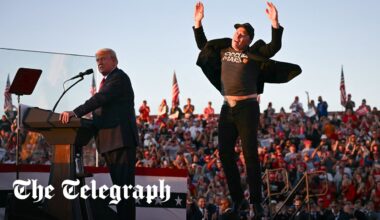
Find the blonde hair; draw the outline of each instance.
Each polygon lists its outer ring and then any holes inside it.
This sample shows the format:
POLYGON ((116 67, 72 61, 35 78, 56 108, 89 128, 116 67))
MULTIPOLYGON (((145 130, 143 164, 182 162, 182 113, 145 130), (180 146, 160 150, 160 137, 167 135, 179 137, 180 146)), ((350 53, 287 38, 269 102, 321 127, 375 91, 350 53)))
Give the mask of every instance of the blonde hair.
POLYGON ((118 64, 118 61, 117 56, 115 51, 109 48, 101 48, 103 49, 99 49, 96 53, 96 57, 98 55, 107 54, 107 55, 109 54, 111 58, 115 60, 118 64))

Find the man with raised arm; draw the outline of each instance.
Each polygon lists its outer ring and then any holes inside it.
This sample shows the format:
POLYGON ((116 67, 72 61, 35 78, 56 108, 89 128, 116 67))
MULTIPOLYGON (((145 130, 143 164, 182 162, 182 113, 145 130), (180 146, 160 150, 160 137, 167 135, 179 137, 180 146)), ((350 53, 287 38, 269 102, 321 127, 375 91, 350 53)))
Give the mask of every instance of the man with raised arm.
POLYGON ((247 169, 247 181, 249 185, 250 197, 250 202, 253 206, 256 218, 260 219, 263 215, 262 200, 262 189, 261 171, 257 148, 257 134, 260 111, 257 96, 262 93, 265 82, 274 83, 283 83, 289 81, 302 71, 297 65, 270 60, 281 48, 281 40, 283 29, 279 23, 277 10, 273 3, 267 3, 266 13, 272 25, 272 40, 267 45, 263 40, 258 40, 251 46, 254 36, 254 28, 248 23, 239 23, 234 25, 235 30, 232 38, 226 38, 208 41, 204 33, 202 23, 204 16, 204 7, 202 2, 196 3, 194 16, 195 24, 193 28, 197 45, 201 51, 198 58, 197 63, 211 83, 218 89, 223 96, 225 101, 221 109, 218 131, 219 149, 220 158, 227 178, 228 187, 233 201, 233 210, 238 215, 244 199, 243 192, 240 181, 240 174, 235 159, 234 147, 238 137, 240 137, 247 169))

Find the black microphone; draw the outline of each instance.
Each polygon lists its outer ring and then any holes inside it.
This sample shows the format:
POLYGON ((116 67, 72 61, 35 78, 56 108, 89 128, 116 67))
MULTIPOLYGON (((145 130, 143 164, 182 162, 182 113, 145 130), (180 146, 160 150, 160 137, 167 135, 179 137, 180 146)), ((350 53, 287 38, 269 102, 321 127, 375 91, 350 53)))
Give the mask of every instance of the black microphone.
POLYGON ((77 75, 67 80, 72 80, 77 78, 81 78, 86 75, 92 74, 94 72, 93 69, 89 69, 83 72, 81 72, 77 75))

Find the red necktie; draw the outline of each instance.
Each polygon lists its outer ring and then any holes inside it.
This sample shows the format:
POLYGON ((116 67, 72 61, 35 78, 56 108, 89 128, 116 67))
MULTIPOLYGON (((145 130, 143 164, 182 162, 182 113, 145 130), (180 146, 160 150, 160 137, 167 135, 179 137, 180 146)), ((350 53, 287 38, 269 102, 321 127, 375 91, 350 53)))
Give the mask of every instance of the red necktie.
POLYGON ((106 78, 103 78, 100 84, 98 92, 100 91, 103 86, 105 82, 106 78))

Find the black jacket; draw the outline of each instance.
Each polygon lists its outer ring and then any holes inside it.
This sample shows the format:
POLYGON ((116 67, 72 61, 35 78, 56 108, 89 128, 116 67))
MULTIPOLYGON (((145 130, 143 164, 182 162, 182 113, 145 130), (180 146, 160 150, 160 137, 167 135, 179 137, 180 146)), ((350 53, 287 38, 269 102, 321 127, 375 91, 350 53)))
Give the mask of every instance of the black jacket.
MULTIPOLYGON (((274 56, 281 48, 281 39, 283 30, 282 26, 278 29, 272 28, 272 40, 268 45, 262 40, 257 41, 248 49, 248 57, 258 64, 261 71, 257 83, 258 93, 261 94, 264 90, 264 83, 286 83, 301 73, 301 69, 298 65, 294 64, 271 60, 270 58, 274 56)), ((220 53, 222 49, 227 48, 231 46, 232 39, 228 38, 225 38, 208 41, 205 35, 202 27, 198 28, 193 28, 196 41, 198 47, 201 51, 197 60, 197 65, 200 66, 204 74, 219 92, 221 92, 221 60, 220 53)))
POLYGON ((82 105, 76 108, 74 112, 78 118, 90 112, 93 112, 93 120, 98 131, 97 135, 98 149, 100 153, 111 151, 123 147, 136 147, 138 144, 138 137, 134 106, 134 94, 130 79, 125 72, 117 68, 110 73, 109 73, 101 89, 93 96, 82 105))
POLYGON ((192 203, 187 211, 187 216, 188 214, 187 219, 190 220, 201 220, 205 217, 204 216, 197 205, 194 203, 192 203))

